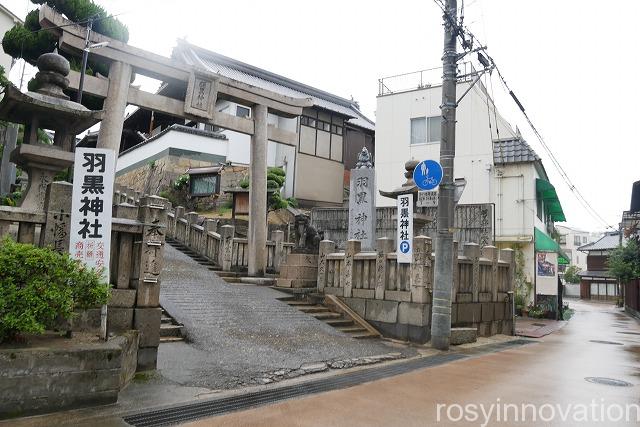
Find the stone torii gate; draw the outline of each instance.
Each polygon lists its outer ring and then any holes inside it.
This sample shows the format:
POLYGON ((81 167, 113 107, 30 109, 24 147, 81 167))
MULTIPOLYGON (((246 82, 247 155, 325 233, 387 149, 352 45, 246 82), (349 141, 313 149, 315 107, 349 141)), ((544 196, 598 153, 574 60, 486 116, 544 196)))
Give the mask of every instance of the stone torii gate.
MULTIPOLYGON (((173 116, 197 121, 251 135, 250 162, 250 209, 248 239, 248 272, 250 276, 264 275, 267 258, 266 246, 267 236, 267 187, 266 183, 267 163, 267 141, 271 140, 288 145, 297 145, 297 133, 267 125, 267 113, 289 118, 301 115, 303 108, 312 106, 312 100, 288 97, 201 69, 189 66, 150 52, 130 46, 114 39, 92 32, 89 39, 91 43, 108 42, 107 46, 89 53, 94 57, 109 64, 109 79, 85 76, 83 92, 105 98, 103 118, 96 147, 112 149, 118 154, 125 115, 125 109, 128 104, 173 116), (177 99, 142 91, 130 85, 133 72, 166 82, 170 82, 186 87, 185 99, 177 99), (243 118, 216 111, 215 106, 217 98, 231 100, 253 107, 253 118, 243 118)), ((39 15, 40 25, 59 37, 59 49, 79 55, 85 47, 86 28, 71 22, 44 4, 39 15)), ((70 88, 78 89, 80 75, 77 71, 69 74, 70 88)))

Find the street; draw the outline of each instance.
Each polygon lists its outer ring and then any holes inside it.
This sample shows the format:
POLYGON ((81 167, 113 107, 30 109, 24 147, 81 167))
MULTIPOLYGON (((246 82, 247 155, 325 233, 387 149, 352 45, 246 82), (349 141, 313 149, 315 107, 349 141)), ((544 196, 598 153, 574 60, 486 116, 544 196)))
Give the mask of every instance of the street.
POLYGON ((591 303, 571 300, 569 305, 577 311, 567 326, 534 344, 414 372, 350 388, 194 422, 191 426, 416 426, 432 425, 455 426, 490 425, 638 425, 638 408, 625 405, 640 404, 638 380, 640 373, 640 324, 609 304, 591 303), (588 382, 585 377, 602 377, 629 382, 632 386, 614 386, 588 382), (523 404, 535 405, 535 411, 529 407, 518 413, 520 422, 515 420, 516 410, 506 404, 516 404, 520 410, 523 404), (624 413, 628 408, 632 421, 626 422, 624 413), (493 407, 493 412, 486 424, 483 410, 488 415, 493 407), (497 408, 501 421, 496 415, 497 408))

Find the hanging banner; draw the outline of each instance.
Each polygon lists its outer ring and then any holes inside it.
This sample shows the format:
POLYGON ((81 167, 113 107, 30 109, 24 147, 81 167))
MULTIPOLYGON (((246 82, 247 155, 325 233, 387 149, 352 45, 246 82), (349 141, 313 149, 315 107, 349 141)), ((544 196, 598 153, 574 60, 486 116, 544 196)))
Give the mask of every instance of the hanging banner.
POLYGON ((536 293, 544 295, 558 295, 557 263, 557 253, 545 252, 536 252, 536 293))
POLYGON ((102 270, 104 279, 109 281, 109 265, 112 212, 113 186, 115 175, 115 155, 114 150, 89 148, 77 148, 75 154, 69 251, 72 258, 80 260, 89 267, 102 270))
POLYGON ((397 263, 411 263, 413 250, 412 246, 413 230, 413 194, 397 196, 397 246, 396 250, 397 256, 397 263))

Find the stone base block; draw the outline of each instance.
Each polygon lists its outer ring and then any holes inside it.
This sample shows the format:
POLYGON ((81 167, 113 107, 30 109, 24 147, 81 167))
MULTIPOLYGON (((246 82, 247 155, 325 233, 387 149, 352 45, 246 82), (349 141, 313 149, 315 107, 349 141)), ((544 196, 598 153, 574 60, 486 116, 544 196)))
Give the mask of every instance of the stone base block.
POLYGON ((123 308, 109 307, 107 313, 107 328, 108 332, 121 332, 131 330, 133 326, 133 320, 134 308, 123 308))
POLYGON ((137 371, 155 370, 157 366, 157 359, 158 347, 148 347, 146 348, 139 348, 137 354, 137 371))
POLYGON ((151 282, 139 281, 137 288, 137 293, 136 306, 141 307, 159 307, 160 286, 160 282, 151 282))
POLYGON ((491 302, 493 298, 493 297, 492 293, 486 292, 480 292, 478 296, 479 303, 480 302, 491 302))
POLYGON ((478 327, 478 332, 480 336, 484 337, 488 337, 492 335, 492 322, 481 322, 478 327))
POLYGON ((368 320, 387 323, 397 323, 398 307, 399 303, 394 301, 378 300, 367 300, 366 302, 365 319, 368 320))
POLYGON ((471 324, 479 322, 481 319, 481 305, 478 303, 460 303, 456 305, 458 310, 457 315, 457 322, 460 323, 471 324))
POLYGON ((386 290, 384 295, 385 299, 385 300, 410 302, 412 300, 412 296, 410 291, 409 291, 386 290))
POLYGON ((318 255, 314 254, 301 254, 291 253, 286 256, 286 259, 282 265, 290 266, 313 267, 317 268, 318 264, 318 255))
POLYGON ((489 322, 494 320, 495 311, 494 304, 494 303, 489 302, 485 302, 480 304, 481 306, 481 320, 484 322, 489 322))
POLYGON ((373 289, 352 289, 352 296, 355 298, 364 298, 371 299, 375 298, 375 290, 373 289))
POLYGON ((471 293, 464 293, 458 292, 456 296, 456 302, 461 303, 469 303, 473 302, 473 294, 471 293))
POLYGON ((426 304, 413 303, 405 302, 401 302, 398 307, 398 323, 419 326, 426 326, 430 325, 430 305, 426 304))
POLYGON ((348 306, 360 316, 363 318, 365 318, 366 303, 366 299, 354 298, 341 298, 348 306))
POLYGON ((317 266, 300 266, 294 265, 284 264, 280 266, 280 276, 284 278, 291 278, 313 280, 317 280, 318 270, 317 266))
POLYGON ((323 290, 324 294, 328 295, 332 295, 343 296, 344 294, 344 288, 340 287, 325 287, 323 290))
POLYGON ((136 289, 111 289, 111 295, 110 299, 108 303, 109 308, 113 307, 126 308, 133 308, 135 304, 136 298, 136 289))
POLYGON ((139 344, 141 348, 150 347, 157 347, 159 344, 161 317, 161 308, 136 308, 134 314, 134 329, 138 330, 140 335, 139 344))
POLYGON ((420 326, 396 323, 390 323, 373 321, 369 321, 370 324, 379 331, 383 336, 412 342, 416 343, 423 344, 429 341, 431 336, 430 333, 430 328, 427 326, 420 326))
POLYGON ((476 328, 452 328, 451 330, 450 345, 458 345, 475 342, 477 341, 477 336, 478 332, 476 328))

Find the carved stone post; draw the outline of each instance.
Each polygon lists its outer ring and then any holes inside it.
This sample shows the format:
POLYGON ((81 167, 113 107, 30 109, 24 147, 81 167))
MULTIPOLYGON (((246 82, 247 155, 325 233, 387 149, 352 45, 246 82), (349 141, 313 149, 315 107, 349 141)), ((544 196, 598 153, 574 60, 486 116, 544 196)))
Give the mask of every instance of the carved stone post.
POLYGON ((478 244, 474 243, 465 243, 463 251, 464 255, 470 260, 472 261, 472 287, 471 285, 472 293, 472 302, 478 302, 479 294, 479 261, 480 249, 478 244))
MULTIPOLYGON (((130 287, 131 276, 132 272, 133 250, 133 235, 129 233, 119 233, 118 250, 117 269, 116 267, 117 274, 115 282, 117 289, 126 289, 130 287)), ((131 219, 138 219, 138 207, 128 204, 120 204, 116 206, 114 216, 118 218, 131 219)), ((116 246, 116 241, 112 239, 112 246, 116 246)))
POLYGON ((221 239, 220 244, 219 259, 219 263, 221 266, 223 271, 231 271, 232 264, 233 246, 233 240, 235 229, 235 227, 231 225, 225 225, 220 228, 220 233, 221 239))
POLYGON ((50 246, 55 250, 61 253, 65 252, 69 252, 69 242, 70 220, 72 195, 73 185, 65 182, 54 182, 48 185, 45 202, 45 206, 46 222, 41 231, 40 238, 40 246, 50 246))
POLYGON ((284 258, 284 248, 283 244, 284 236, 284 232, 280 230, 276 230, 272 232, 272 239, 275 243, 273 262, 273 266, 276 273, 280 273, 280 265, 284 258))
POLYGON ((322 240, 319 244, 318 272, 317 285, 318 291, 322 293, 327 282, 327 270, 328 272, 327 263, 327 255, 331 253, 335 250, 335 242, 328 240, 322 240))
POLYGON ((416 303, 429 303, 429 294, 426 285, 426 271, 427 258, 430 254, 427 253, 427 241, 431 238, 424 236, 417 236, 413 238, 413 255, 412 262, 410 266, 410 278, 411 300, 416 303))
POLYGON ((198 249, 199 248, 194 248, 192 247, 191 236, 191 225, 196 224, 198 220, 198 214, 195 212, 190 212, 186 214, 187 225, 186 230, 185 241, 185 245, 190 248, 196 250, 197 253, 198 249))
POLYGON ((353 282, 355 269, 354 268, 354 256, 361 251, 361 242, 357 240, 348 240, 346 243, 344 263, 344 267, 341 273, 341 283, 344 290, 344 297, 351 297, 352 295, 353 282))
POLYGON ((217 221, 212 219, 206 219, 203 225, 205 234, 205 245, 204 249, 205 253, 203 255, 215 261, 217 254, 214 254, 213 247, 214 247, 213 243, 214 237, 208 233, 213 233, 217 232, 217 221))
POLYGON ((498 288, 498 249, 494 246, 485 246, 482 250, 482 256, 490 260, 492 265, 491 266, 491 286, 492 302, 497 302, 498 288))
POLYGON ((395 244, 393 239, 387 237, 377 238, 376 272, 375 277, 376 277, 375 290, 375 299, 384 299, 387 282, 388 271, 387 266, 387 254, 393 252, 395 249, 395 244))

